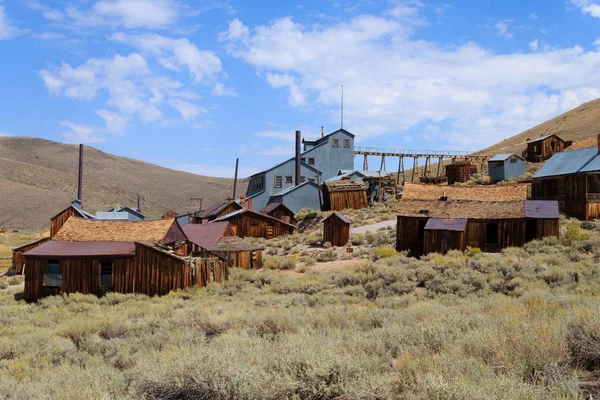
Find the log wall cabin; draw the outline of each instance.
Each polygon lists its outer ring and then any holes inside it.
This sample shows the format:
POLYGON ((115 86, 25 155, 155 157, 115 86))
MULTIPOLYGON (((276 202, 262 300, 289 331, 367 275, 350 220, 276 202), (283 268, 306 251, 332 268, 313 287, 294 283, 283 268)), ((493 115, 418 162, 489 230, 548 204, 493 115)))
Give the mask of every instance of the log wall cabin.
POLYGON ((554 154, 536 173, 532 179, 532 185, 531 198, 537 200, 557 200, 562 213, 583 220, 600 219, 600 134, 598 140, 598 145, 591 147, 554 154))

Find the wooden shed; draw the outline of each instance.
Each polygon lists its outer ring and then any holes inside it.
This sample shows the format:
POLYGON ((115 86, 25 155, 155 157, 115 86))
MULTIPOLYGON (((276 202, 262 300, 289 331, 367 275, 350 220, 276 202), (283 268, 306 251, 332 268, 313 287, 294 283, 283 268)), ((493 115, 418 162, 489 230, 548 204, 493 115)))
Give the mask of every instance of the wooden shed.
POLYGON ((161 295, 175 289, 181 289, 191 285, 193 277, 193 268, 189 257, 180 257, 176 251, 186 253, 187 238, 175 219, 167 220, 133 222, 129 221, 104 221, 86 220, 71 216, 52 239, 23 254, 25 261, 25 300, 34 301, 47 295, 78 292, 100 295, 108 291, 115 291, 125 293, 141 293, 149 295, 161 295))
POLYGON ((221 201, 223 202, 218 202, 195 213, 193 215, 191 219, 191 223, 196 224, 200 224, 209 222, 221 217, 229 214, 235 211, 243 209, 244 207, 238 203, 234 201, 221 201))
POLYGON ((323 211, 340 211, 346 209, 361 209, 368 208, 367 189, 365 183, 361 180, 354 180, 343 179, 326 182, 323 185, 323 211))
POLYGON ((558 236, 559 228, 559 216, 558 203, 554 201, 515 200, 511 201, 492 201, 454 200, 445 198, 438 200, 400 200, 398 208, 397 237, 396 247, 398 251, 408 250, 412 256, 418 256, 434 251, 443 253, 453 249, 464 250, 466 246, 475 247, 487 252, 497 252, 504 248, 512 246, 522 246, 528 241, 549 236, 558 236))
POLYGON ((44 237, 32 242, 26 244, 14 249, 13 250, 12 264, 9 273, 13 275, 17 275, 22 274, 25 263, 24 253, 37 247, 51 239, 48 237, 44 237))
POLYGON ((71 205, 57 214, 51 218, 50 231, 50 238, 52 239, 54 236, 61 228, 67 220, 71 217, 77 217, 85 219, 94 219, 94 216, 82 210, 81 206, 81 202, 78 200, 76 200, 71 203, 71 205))
POLYGON ((532 140, 527 143, 526 156, 526 160, 530 162, 541 162, 550 158, 555 154, 563 151, 572 144, 572 142, 563 140, 555 134, 551 134, 532 140))
POLYGON ((448 180, 448 184, 452 185, 456 183, 461 183, 469 181, 473 174, 477 173, 477 166, 470 161, 461 161, 446 165, 446 173, 448 180))
POLYGON ((293 225, 297 225, 297 221, 295 217, 295 213, 292 210, 282 203, 274 203, 276 202, 268 204, 262 211, 261 209, 261 213, 268 215, 272 217, 293 225))
POLYGON ((262 267, 262 247, 249 242, 234 235, 233 229, 227 221, 221 222, 214 222, 207 224, 189 224, 182 227, 185 233, 192 245, 192 255, 200 257, 209 257, 215 255, 226 261, 229 267, 234 267, 246 269, 257 269, 262 267))
POLYGON ((242 238, 249 237, 255 237, 269 239, 284 235, 293 234, 296 227, 293 225, 267 215, 247 209, 242 209, 216 219, 215 218, 214 222, 228 221, 233 230, 233 234, 242 238))
POLYGON ((339 247, 344 246, 348 243, 350 236, 350 229, 351 221, 341 214, 337 212, 333 212, 329 217, 324 220, 323 237, 323 243, 330 242, 333 246, 337 246, 339 247))

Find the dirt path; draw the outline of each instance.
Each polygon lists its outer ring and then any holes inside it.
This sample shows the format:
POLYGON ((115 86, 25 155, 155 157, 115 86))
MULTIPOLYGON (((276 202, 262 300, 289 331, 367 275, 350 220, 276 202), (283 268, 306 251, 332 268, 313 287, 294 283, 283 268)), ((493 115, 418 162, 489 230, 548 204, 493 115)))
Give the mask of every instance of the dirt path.
POLYGON ((384 221, 369 225, 366 225, 354 228, 351 228, 351 234, 363 234, 367 232, 368 231, 374 232, 381 228, 394 227, 396 226, 396 219, 394 219, 390 220, 384 221))

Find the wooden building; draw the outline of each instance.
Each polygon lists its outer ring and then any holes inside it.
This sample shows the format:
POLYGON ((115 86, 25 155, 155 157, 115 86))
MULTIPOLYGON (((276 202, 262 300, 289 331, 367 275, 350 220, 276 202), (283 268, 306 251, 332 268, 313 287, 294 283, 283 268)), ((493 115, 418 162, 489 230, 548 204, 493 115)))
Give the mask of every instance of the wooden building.
POLYGON ((337 212, 333 212, 329 217, 324 220, 323 237, 323 243, 330 242, 333 246, 337 246, 339 247, 344 246, 348 243, 350 236, 350 229, 351 221, 341 214, 337 212))
POLYGON ((342 179, 340 180, 328 181, 323 184, 323 211, 328 211, 332 210, 339 211, 346 209, 361 209, 368 208, 367 188, 363 180, 354 180, 342 179))
POLYGON ((162 215, 161 219, 170 219, 178 217, 180 214, 170 209, 162 215))
POLYGON ((60 230, 66 221, 71 217, 77 217, 85 219, 95 219, 94 215, 93 215, 82 210, 82 204, 80 200, 76 200, 71 203, 71 205, 57 214, 51 218, 50 231, 50 238, 52 239, 56 233, 60 230))
POLYGON ((532 185, 531 198, 537 200, 557 200, 561 211, 573 217, 584 220, 600 219, 600 134, 597 146, 558 153, 553 155, 535 174, 532 179, 532 185))
POLYGON ((184 232, 192 244, 192 255, 200 257, 206 257, 217 256, 227 263, 229 267, 234 267, 246 269, 255 269, 262 268, 262 247, 251 243, 234 235, 233 229, 227 221, 222 222, 215 222, 207 224, 189 224, 182 227, 184 232))
POLYGON ((515 201, 527 199, 528 188, 526 184, 500 185, 472 186, 462 186, 432 185, 416 183, 406 183, 402 195, 402 200, 437 200, 444 197, 454 200, 493 201, 515 201))
POLYGON ((541 162, 549 159, 555 154, 563 151, 572 144, 572 142, 563 140, 555 134, 551 134, 532 140, 527 143, 526 156, 526 160, 530 162, 541 162))
POLYGON ((129 221, 109 221, 87 220, 71 216, 52 239, 23 254, 25 261, 25 300, 34 301, 47 295, 78 292, 100 295, 108 291, 115 291, 125 293, 141 293, 149 295, 161 295, 175 289, 182 289, 192 284, 193 276, 192 260, 188 257, 180 257, 177 252, 187 253, 187 238, 175 219, 167 220, 133 222, 129 221))
POLYGON ((292 210, 282 203, 270 203, 260 212, 267 215, 293 225, 297 225, 297 221, 295 215, 295 214, 292 210))
POLYGON ((212 223, 226 221, 231 225, 234 235, 242 238, 249 237, 256 237, 270 239, 284 235, 292 234, 296 227, 293 225, 267 215, 247 209, 242 209, 216 219, 212 223))
POLYGON ((559 228, 559 213, 557 201, 537 201, 531 200, 493 201, 455 200, 445 197, 437 200, 400 200, 398 208, 397 235, 396 250, 401 251, 409 250, 411 256, 419 256, 432 252, 444 253, 453 249, 464 251, 467 246, 479 248, 487 252, 497 252, 504 248, 512 246, 522 246, 528 241, 549 236, 558 236, 559 228))
POLYGON ((446 173, 448 180, 448 184, 452 185, 456 183, 461 183, 469 181, 473 174, 477 173, 477 166, 470 161, 462 161, 458 162, 455 162, 446 166, 446 173))
POLYGON ((12 275, 18 275, 22 274, 25 263, 25 258, 23 255, 24 253, 37 247, 51 239, 48 237, 44 237, 32 242, 26 244, 14 249, 13 250, 12 264, 9 273, 12 275))
POLYGON ((236 211, 243 209, 245 206, 238 203, 234 201, 224 201, 215 203, 208 207, 201 210, 201 211, 194 213, 191 219, 191 224, 201 224, 209 222, 236 211))

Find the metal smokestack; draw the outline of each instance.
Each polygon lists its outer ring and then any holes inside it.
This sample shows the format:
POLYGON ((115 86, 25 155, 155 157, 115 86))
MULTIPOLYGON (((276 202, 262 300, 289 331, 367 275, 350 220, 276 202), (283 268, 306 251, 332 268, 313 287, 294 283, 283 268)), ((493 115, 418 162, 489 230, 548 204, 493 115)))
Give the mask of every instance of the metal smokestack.
POLYGON ((82 201, 82 191, 83 169, 83 144, 79 144, 79 158, 78 179, 78 191, 77 198, 81 203, 82 201))
POLYGON ((301 166, 300 162, 301 150, 301 131, 297 130, 296 133, 296 142, 295 163, 295 185, 299 185, 300 183, 301 166))
POLYGON ((235 175, 234 179, 233 194, 232 199, 235 200, 236 198, 237 181, 238 177, 239 158, 236 158, 235 175))

